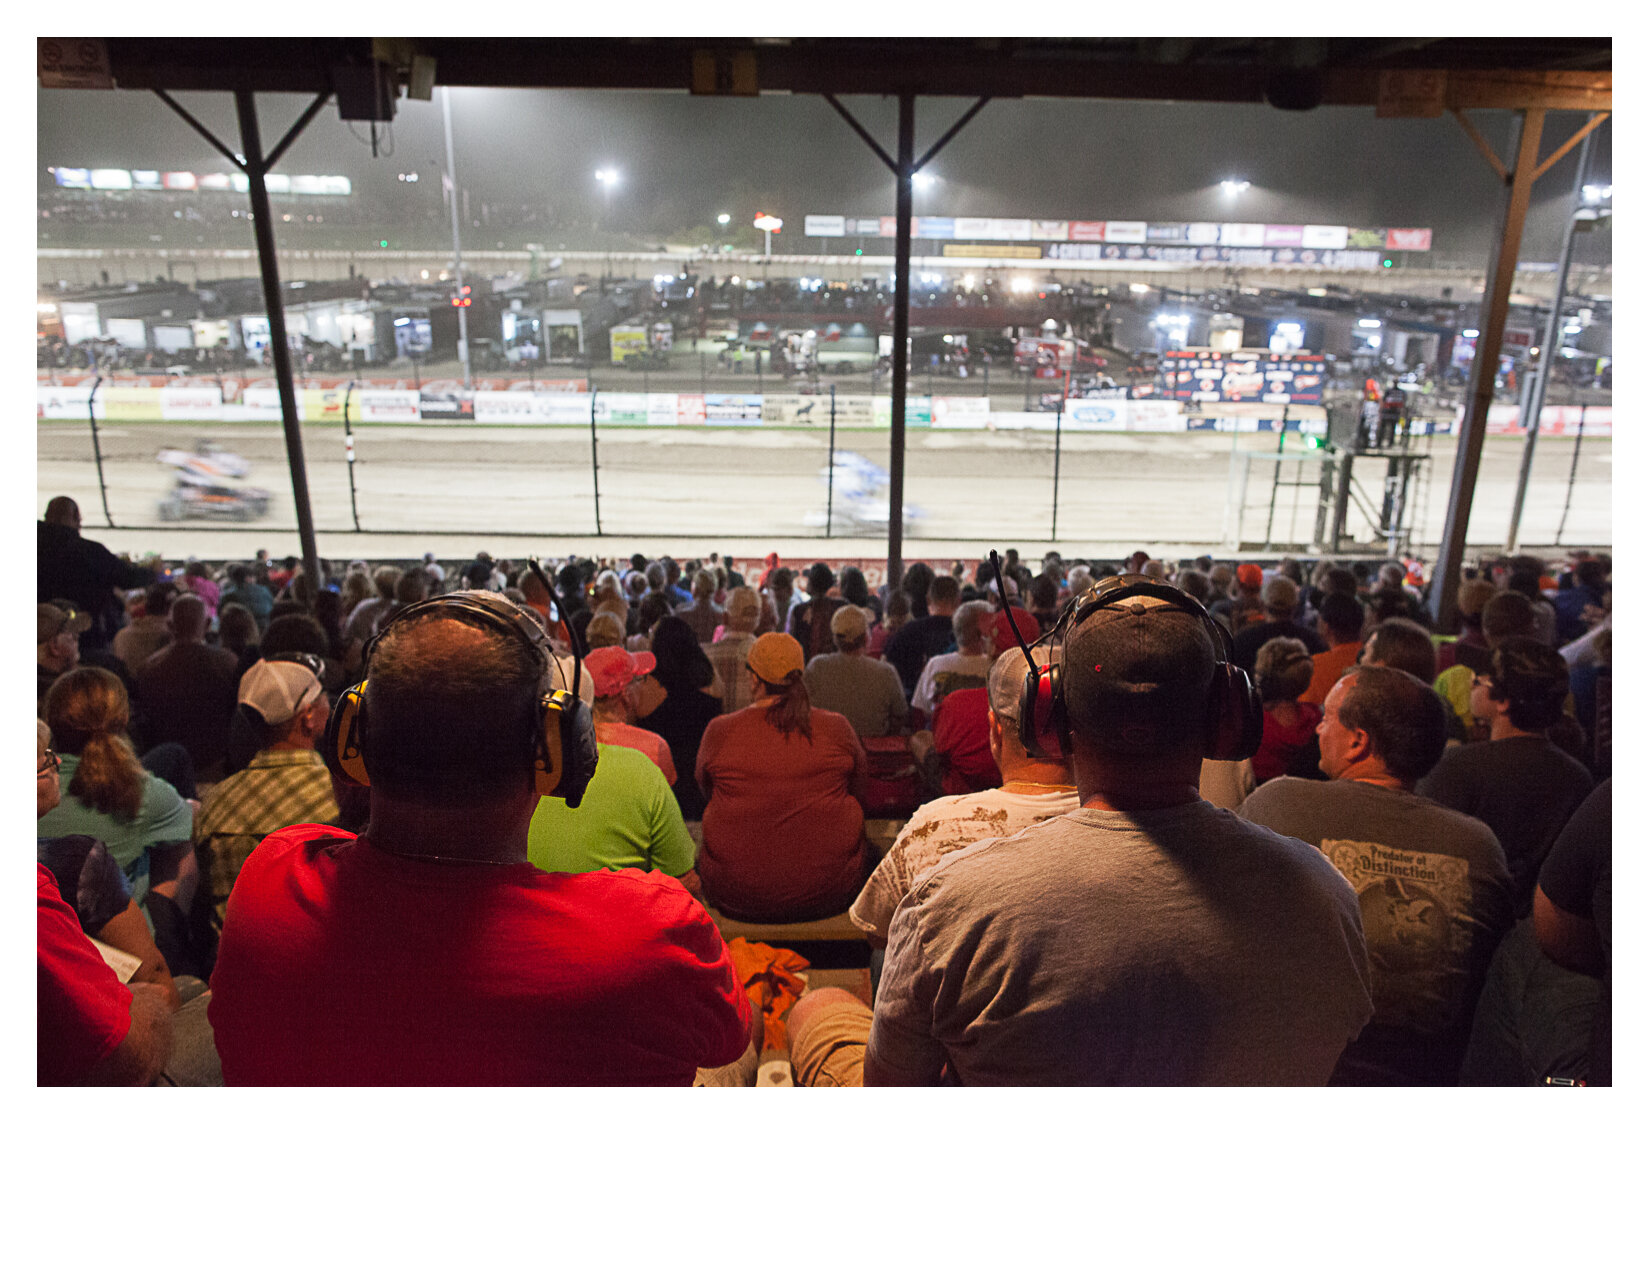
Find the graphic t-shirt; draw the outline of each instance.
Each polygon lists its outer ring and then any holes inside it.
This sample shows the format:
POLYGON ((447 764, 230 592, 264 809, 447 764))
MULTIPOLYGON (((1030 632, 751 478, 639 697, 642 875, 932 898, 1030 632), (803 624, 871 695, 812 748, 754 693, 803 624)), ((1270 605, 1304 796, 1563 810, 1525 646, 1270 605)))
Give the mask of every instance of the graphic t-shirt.
POLYGON ((694 869, 696 848, 669 786, 659 768, 635 749, 620 745, 598 743, 598 766, 578 808, 572 809, 562 798, 541 797, 529 828, 529 861, 547 872, 584 872, 607 868, 655 869, 677 878, 694 869))
POLYGON ((892 914, 917 877, 947 854, 987 838, 1010 835, 1026 827, 1077 808, 1077 791, 1044 790, 1033 793, 1011 792, 1000 788, 963 795, 942 797, 917 808, 848 911, 850 918, 857 927, 886 939, 892 914))
POLYGON ((528 863, 497 865, 422 861, 390 854, 335 828, 303 824, 268 837, 243 866, 226 914, 208 1013, 227 1085, 690 1085, 697 1068, 726 1065, 741 1056, 750 1041, 749 1002, 718 929, 683 886, 658 872, 546 873, 528 863))
POLYGON ((1237 812, 1243 818, 1316 845, 1357 891, 1370 960, 1375 1013, 1370 1029, 1348 1052, 1350 1061, 1368 1063, 1422 1083, 1448 1083, 1455 1074, 1482 979, 1496 943, 1511 921, 1512 883, 1500 845, 1485 824, 1413 794, 1349 780, 1322 783, 1283 776, 1259 787, 1237 812))
POLYGON ((924 667, 911 702, 913 707, 931 715, 947 696, 957 691, 984 687, 995 658, 990 655, 965 655, 954 651, 933 657, 924 667))

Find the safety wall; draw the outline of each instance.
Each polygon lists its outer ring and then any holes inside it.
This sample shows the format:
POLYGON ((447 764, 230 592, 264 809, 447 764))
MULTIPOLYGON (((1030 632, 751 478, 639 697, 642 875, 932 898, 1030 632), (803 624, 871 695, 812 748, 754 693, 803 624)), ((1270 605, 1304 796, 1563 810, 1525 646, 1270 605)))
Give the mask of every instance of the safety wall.
MULTIPOLYGON (((312 423, 343 423, 346 393, 351 424, 590 425, 775 427, 820 428, 834 420, 838 429, 889 428, 892 400, 884 396, 713 393, 687 394, 576 391, 558 387, 462 390, 455 382, 434 382, 421 387, 320 385, 310 381, 296 389, 300 419, 312 423)), ((1323 409, 1311 407, 1272 408, 1236 407, 1226 416, 1218 406, 1157 399, 1069 399, 1061 411, 1001 411, 986 397, 911 396, 906 403, 906 426, 949 430, 1174 433, 1193 431, 1276 432, 1281 421, 1284 431, 1321 435, 1326 431, 1323 409)), ((278 422, 281 418, 280 394, 273 383, 219 384, 199 378, 186 384, 139 385, 107 382, 97 388, 97 418, 127 422, 278 422)), ((1612 408, 1554 406, 1543 410, 1541 434, 1608 436, 1612 431, 1612 408)), ((36 385, 39 419, 86 420, 92 384, 36 385)), ((1509 405, 1490 408, 1488 433, 1520 434, 1517 408, 1509 405)), ((1411 433, 1457 433, 1460 411, 1453 421, 1413 421, 1411 433)))

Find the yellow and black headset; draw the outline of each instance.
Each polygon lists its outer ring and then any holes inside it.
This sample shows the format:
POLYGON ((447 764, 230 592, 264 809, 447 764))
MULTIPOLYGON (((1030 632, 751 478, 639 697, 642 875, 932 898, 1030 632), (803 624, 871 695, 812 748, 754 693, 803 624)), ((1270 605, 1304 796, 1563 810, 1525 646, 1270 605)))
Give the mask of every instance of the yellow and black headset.
MULTIPOLYGON (((1212 760, 1239 760, 1251 757, 1260 745, 1264 723, 1264 706, 1247 672, 1235 662, 1231 635, 1193 598, 1176 587, 1142 574, 1106 577, 1069 601, 1048 635, 1057 648, 1064 645, 1065 635, 1101 608, 1132 597, 1153 597, 1202 620, 1218 655, 1208 694, 1202 756, 1212 760)), ((1047 665, 1037 666, 1009 608, 1009 623, 1029 665, 1021 698, 1019 727, 1021 743, 1032 758, 1063 759, 1071 756, 1070 727, 1061 680, 1058 649, 1047 665)), ((990 561, 997 574, 999 593, 1003 593, 999 560, 994 550, 990 561)))
MULTIPOLYGON (((393 627, 432 614, 463 615, 518 638, 536 655, 543 677, 533 761, 534 786, 539 795, 563 798, 573 809, 579 805, 597 766, 598 753, 591 711, 578 695, 583 663, 583 645, 573 625, 567 625, 577 660, 572 690, 549 688, 551 669, 556 668, 548 634, 535 617, 502 595, 481 591, 468 591, 424 600, 404 608, 370 639, 363 652, 361 680, 342 691, 328 721, 322 752, 328 768, 345 782, 370 787, 370 763, 364 751, 367 718, 366 699, 372 651, 381 637, 393 627)), ((528 564, 565 615, 569 613, 535 558, 528 564)))

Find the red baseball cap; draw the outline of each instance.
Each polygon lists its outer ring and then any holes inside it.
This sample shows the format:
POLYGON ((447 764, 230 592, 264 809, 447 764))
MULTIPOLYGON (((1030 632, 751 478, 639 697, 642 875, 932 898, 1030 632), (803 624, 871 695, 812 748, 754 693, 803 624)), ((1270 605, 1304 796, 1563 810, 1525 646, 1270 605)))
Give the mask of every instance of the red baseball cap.
POLYGON ((632 681, 654 670, 657 661, 651 652, 629 652, 619 645, 595 649, 584 659, 584 666, 591 678, 597 698, 607 698, 620 695, 632 681))

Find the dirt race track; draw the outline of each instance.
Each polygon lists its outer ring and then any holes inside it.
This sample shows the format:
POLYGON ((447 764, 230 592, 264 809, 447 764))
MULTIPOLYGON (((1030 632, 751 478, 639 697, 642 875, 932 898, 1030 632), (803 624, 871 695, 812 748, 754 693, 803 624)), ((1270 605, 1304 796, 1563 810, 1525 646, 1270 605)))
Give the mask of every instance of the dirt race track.
MULTIPOLYGON (((468 554, 483 545, 508 553, 518 537, 553 541, 541 551, 691 553, 758 545, 810 557, 824 548, 826 431, 759 428, 602 428, 598 440, 602 537, 596 535, 590 432, 579 427, 371 426, 356 431, 356 534, 342 431, 336 426, 306 426, 303 435, 314 518, 323 555, 468 554)), ((294 504, 281 426, 100 422, 98 432, 114 530, 105 527, 90 428, 82 422, 38 422, 37 512, 53 494, 71 494, 81 505, 87 530, 115 549, 211 557, 296 551, 294 504), (249 481, 272 491, 269 514, 251 525, 217 522, 160 523, 156 511, 173 478, 154 458, 163 447, 188 447, 207 436, 251 462, 249 481)), ((1276 453, 1274 434, 1066 434, 1061 437, 1057 544, 1070 555, 1118 555, 1140 546, 1167 553, 1217 551, 1237 535, 1238 450, 1276 453)), ((912 430, 908 435, 906 557, 979 553, 982 545, 1016 543, 1025 552, 1053 543, 1054 434, 912 430)), ((854 473, 847 452, 887 469, 887 433, 840 430, 831 557, 881 557, 885 550, 886 491, 854 473)), ((1271 516, 1274 542, 1306 543, 1313 535, 1319 466, 1315 459, 1297 470, 1306 486, 1271 489, 1272 463, 1253 464, 1242 511, 1241 541, 1258 544, 1271 516)), ((1612 440, 1583 439, 1562 544, 1611 544, 1612 440)), ((1506 534, 1522 439, 1495 437, 1485 443, 1468 543, 1498 548, 1506 534)), ((1541 438, 1523 521, 1525 545, 1553 546, 1576 452, 1575 439, 1541 438)), ((1414 496, 1420 507, 1419 540, 1434 545, 1444 522, 1455 451, 1453 439, 1441 438, 1415 447, 1432 458, 1414 496)), ((1355 479, 1365 504, 1378 511, 1386 464, 1370 457, 1356 462, 1355 479)), ((1373 549, 1370 523, 1355 496, 1347 528, 1373 549)), ((1305 455, 1291 436, 1288 455, 1305 455)))

